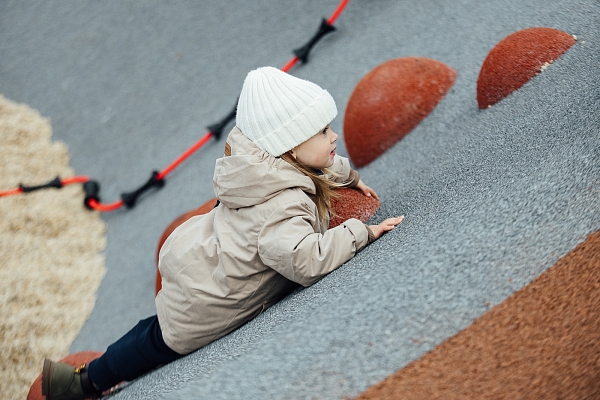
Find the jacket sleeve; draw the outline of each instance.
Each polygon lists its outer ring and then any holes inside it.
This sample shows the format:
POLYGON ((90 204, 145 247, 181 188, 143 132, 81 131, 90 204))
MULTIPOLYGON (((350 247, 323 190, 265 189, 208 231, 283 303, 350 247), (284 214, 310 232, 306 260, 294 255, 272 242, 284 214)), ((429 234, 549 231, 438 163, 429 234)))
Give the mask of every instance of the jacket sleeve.
POLYGON ((360 179, 360 176, 358 172, 350 167, 350 163, 347 158, 336 155, 334 158, 334 162, 332 166, 327 169, 334 174, 328 176, 331 180, 344 186, 349 187, 355 187, 360 179))
POLYGON ((365 225, 357 219, 350 219, 323 234, 315 232, 315 216, 308 205, 299 202, 285 204, 274 211, 266 221, 259 235, 258 244, 258 252, 262 262, 288 279, 304 286, 310 286, 335 269, 350 259, 368 243, 368 231, 365 225))

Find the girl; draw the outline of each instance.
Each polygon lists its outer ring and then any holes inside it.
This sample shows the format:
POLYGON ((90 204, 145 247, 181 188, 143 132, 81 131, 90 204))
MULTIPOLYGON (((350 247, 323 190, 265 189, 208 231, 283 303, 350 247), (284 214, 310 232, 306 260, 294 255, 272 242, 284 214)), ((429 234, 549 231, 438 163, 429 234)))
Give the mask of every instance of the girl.
POLYGON ((172 361, 204 346, 236 329, 288 294, 298 284, 308 287, 347 261, 368 244, 400 223, 404 217, 387 219, 378 225, 367 226, 356 219, 351 219, 331 230, 327 230, 330 213, 330 201, 336 188, 344 186, 355 187, 367 195, 377 198, 377 194, 360 180, 359 174, 350 168, 348 160, 335 154, 337 135, 328 125, 337 115, 336 105, 329 93, 315 84, 292 76, 272 67, 265 67, 250 72, 245 80, 237 107, 236 126, 229 135, 225 148, 225 157, 217 160, 213 180, 214 189, 220 204, 207 214, 191 218, 176 229, 162 246, 159 258, 162 287, 156 298, 157 315, 141 321, 128 333, 109 347, 104 355, 78 368, 45 359, 42 376, 42 392, 47 400, 80 399, 98 395, 122 381, 131 380, 158 366, 172 361))

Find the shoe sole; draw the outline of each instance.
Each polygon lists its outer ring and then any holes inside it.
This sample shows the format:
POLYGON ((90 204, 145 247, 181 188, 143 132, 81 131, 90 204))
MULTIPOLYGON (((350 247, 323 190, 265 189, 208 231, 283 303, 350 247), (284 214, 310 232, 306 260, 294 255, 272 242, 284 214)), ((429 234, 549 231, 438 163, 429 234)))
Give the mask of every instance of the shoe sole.
POLYGON ((41 383, 42 388, 42 394, 46 400, 51 400, 50 396, 51 390, 51 378, 54 368, 54 364, 51 360, 45 359, 43 367, 41 383))

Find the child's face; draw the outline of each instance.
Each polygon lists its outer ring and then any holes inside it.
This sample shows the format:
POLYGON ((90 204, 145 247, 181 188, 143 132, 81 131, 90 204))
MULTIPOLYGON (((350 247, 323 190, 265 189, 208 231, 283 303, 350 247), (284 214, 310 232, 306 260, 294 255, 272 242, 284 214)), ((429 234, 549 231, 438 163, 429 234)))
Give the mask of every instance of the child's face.
POLYGON ((308 140, 293 149, 293 154, 296 159, 302 163, 310 167, 320 169, 327 168, 333 165, 336 147, 335 143, 338 137, 336 133, 332 131, 328 124, 324 129, 308 140))

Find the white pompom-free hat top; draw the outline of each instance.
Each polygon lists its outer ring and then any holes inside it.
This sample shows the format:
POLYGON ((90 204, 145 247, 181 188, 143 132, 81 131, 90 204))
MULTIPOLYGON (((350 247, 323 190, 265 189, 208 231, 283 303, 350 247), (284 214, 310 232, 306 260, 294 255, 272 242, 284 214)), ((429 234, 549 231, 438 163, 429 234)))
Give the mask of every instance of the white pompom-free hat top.
POLYGON ((236 117, 236 124, 243 134, 261 149, 277 157, 306 141, 328 125, 337 116, 337 108, 331 95, 325 90, 313 83, 293 76, 273 67, 263 67, 250 72, 245 79, 238 103, 236 117))

